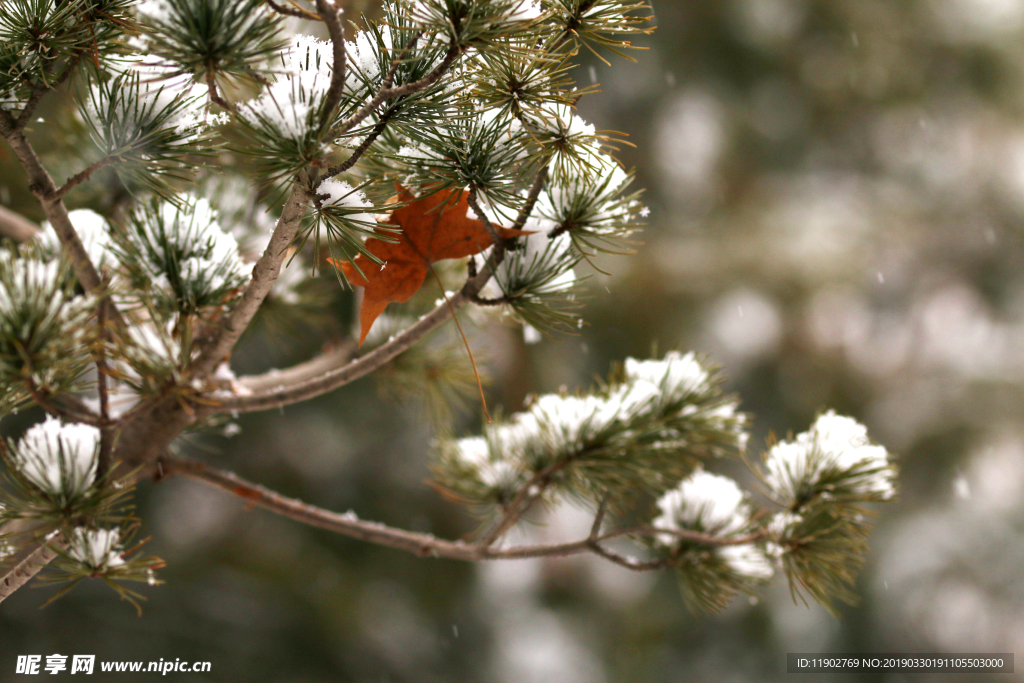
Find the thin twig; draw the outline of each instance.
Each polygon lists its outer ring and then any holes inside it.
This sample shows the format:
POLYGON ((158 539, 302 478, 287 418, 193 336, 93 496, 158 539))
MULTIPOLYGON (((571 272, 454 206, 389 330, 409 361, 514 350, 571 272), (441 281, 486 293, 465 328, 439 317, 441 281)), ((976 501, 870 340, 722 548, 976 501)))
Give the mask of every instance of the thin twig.
POLYGON ((8 570, 0 578, 0 603, 28 582, 58 555, 55 549, 63 549, 67 547, 67 542, 62 535, 55 538, 45 540, 33 551, 26 556, 23 560, 8 570))
POLYGON ((210 100, 226 111, 237 115, 237 110, 235 106, 223 98, 219 93, 213 69, 208 69, 206 73, 206 78, 208 89, 208 95, 210 100))
POLYGON ((495 245, 501 244, 504 245, 507 241, 501 236, 483 211, 478 200, 478 193, 476 187, 471 187, 468 194, 468 205, 472 208, 478 219, 483 223, 485 228, 495 245))
POLYGON ((292 7, 286 7, 277 3, 273 0, 267 0, 268 5, 275 11, 286 16, 292 16, 306 19, 314 21, 322 21, 321 16, 315 13, 309 11, 297 5, 292 4, 292 7))
POLYGON ((391 69, 376 96, 361 108, 351 117, 337 127, 333 132, 333 137, 339 137, 360 123, 373 113, 382 103, 389 99, 410 95, 420 91, 436 83, 459 57, 461 50, 458 46, 451 46, 440 64, 420 80, 398 87, 391 87, 391 83, 396 73, 401 60, 412 45, 409 46, 394 61, 391 69))
POLYGON ((55 198, 61 198, 76 186, 89 179, 93 173, 120 160, 121 155, 108 155, 91 164, 84 170, 67 179, 63 185, 55 191, 55 198))
MULTIPOLYGON (((625 528, 601 534, 592 533, 585 539, 564 543, 501 548, 479 543, 470 543, 440 539, 430 534, 414 532, 360 519, 352 513, 339 513, 327 510, 284 496, 265 487, 248 481, 236 474, 208 466, 198 461, 185 458, 165 456, 160 461, 161 479, 175 475, 183 475, 232 493, 250 504, 303 523, 361 540, 427 557, 434 557, 465 561, 532 558, 537 557, 561 557, 589 552, 605 555, 610 553, 599 546, 601 542, 636 534, 639 528, 625 528)), ((652 564, 651 568, 657 568, 664 565, 660 562, 652 564)))
MULTIPOLYGON (((98 272, 69 218, 67 209, 57 192, 57 188, 52 178, 41 162, 35 151, 8 111, 0 110, 0 131, 22 164, 30 180, 30 189, 40 203, 47 218, 57 234, 63 250, 69 257, 78 281, 87 292, 102 293, 102 281, 98 272)), ((126 326, 123 317, 107 296, 100 305, 108 306, 108 318, 121 328, 126 326)))
MULTIPOLYGON (((96 358, 97 388, 99 398, 100 418, 104 426, 101 432, 100 448, 97 466, 97 474, 100 478, 108 471, 112 454, 114 434, 110 428, 108 378, 108 366, 106 361, 105 348, 106 344, 101 343, 96 358)), ((110 334, 106 327, 105 312, 104 307, 100 307, 98 322, 102 339, 106 342, 110 340, 110 334)))
POLYGON ((384 131, 388 124, 388 116, 383 116, 370 133, 358 147, 356 147, 350 157, 340 164, 329 168, 325 174, 328 177, 333 177, 348 170, 354 166, 376 140, 384 131))
POLYGON ((325 363, 318 357, 283 371, 276 371, 271 375, 240 378, 237 384, 249 393, 225 395, 215 393, 209 397, 220 404, 210 412, 250 412, 283 407, 321 395, 373 372, 404 352, 424 338, 446 321, 453 311, 457 311, 467 303, 467 296, 476 294, 492 275, 494 269, 504 256, 504 251, 495 249, 482 272, 467 282, 462 289, 449 299, 449 303, 442 303, 411 326, 377 348, 356 360, 341 363, 316 375, 309 372, 309 366, 314 365, 320 370, 325 363), (262 391, 249 389, 259 387, 268 387, 262 391))
POLYGON ((518 521, 534 502, 539 499, 550 482, 553 475, 567 466, 572 458, 563 458, 536 473, 529 481, 524 484, 505 508, 504 516, 493 529, 481 539, 481 544, 489 546, 501 539, 518 521))
POLYGON ((78 400, 70 396, 53 397, 30 381, 26 383, 26 387, 32 400, 37 404, 47 413, 53 416, 96 427, 104 427, 104 422, 95 415, 87 410, 78 400), (61 406, 54 402, 60 399, 65 405, 61 406))
POLYGON ((330 85, 324 97, 323 110, 323 118, 321 131, 327 130, 333 122, 336 109, 342 98, 344 90, 346 74, 346 52, 344 34, 344 9, 336 4, 331 0, 316 0, 316 5, 319 13, 328 30, 332 42, 333 60, 333 67, 330 85))

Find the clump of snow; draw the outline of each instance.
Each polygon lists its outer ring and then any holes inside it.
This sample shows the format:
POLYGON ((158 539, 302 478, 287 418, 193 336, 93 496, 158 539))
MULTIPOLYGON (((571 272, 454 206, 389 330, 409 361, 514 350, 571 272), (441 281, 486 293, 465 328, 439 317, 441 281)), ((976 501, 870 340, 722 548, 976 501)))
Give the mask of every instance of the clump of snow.
POLYGON ((460 440, 457 444, 456 453, 461 463, 465 466, 476 472, 479 481, 490 488, 505 488, 518 482, 523 478, 521 474, 509 461, 491 458, 490 446, 484 437, 473 437, 460 440))
POLYGON ((330 86, 333 67, 333 48, 330 42, 319 40, 312 36, 296 35, 293 40, 290 49, 282 53, 280 72, 275 82, 266 87, 259 96, 241 105, 239 109, 243 116, 258 121, 263 121, 274 127, 283 137, 301 141, 311 130, 311 114, 315 112, 330 86))
POLYGON ((657 387, 667 396, 677 399, 707 391, 711 375, 697 360, 695 354, 691 352, 684 355, 674 351, 667 353, 662 360, 646 360, 640 361, 627 357, 625 364, 625 375, 630 382, 648 383, 657 387))
MULTIPOLYGON (((732 479, 699 469, 681 482, 678 487, 664 494, 657 504, 662 514, 654 521, 655 527, 669 529, 686 529, 725 536, 739 533, 748 525, 750 517, 750 507, 745 501, 744 493, 732 479)), ((672 538, 668 534, 661 537, 672 538)))
POLYGON ((250 268, 243 261, 236 238, 221 228, 214 212, 208 201, 201 198, 182 207, 169 203, 161 204, 157 219, 138 221, 142 231, 130 230, 128 236, 136 248, 132 251, 143 255, 140 264, 155 287, 165 290, 180 289, 175 294, 199 300, 213 292, 238 287, 248 281, 250 268))
POLYGON ((895 494, 895 471, 886 448, 871 443, 865 427, 852 418, 839 416, 832 411, 820 415, 809 431, 799 434, 794 440, 779 442, 769 450, 766 460, 766 485, 780 500, 791 501, 797 498, 799 492, 819 486, 824 476, 828 475, 834 486, 841 486, 856 494, 869 496, 884 500, 892 498, 895 494))
POLYGON ((14 451, 14 462, 23 476, 41 491, 52 496, 60 496, 70 499, 84 494, 95 482, 100 443, 100 430, 89 425, 73 423, 63 424, 56 417, 48 417, 45 421, 30 428, 19 441, 14 451))
POLYGON ((535 232, 519 242, 521 247, 510 254, 500 263, 495 273, 499 287, 504 290, 514 290, 533 280, 543 280, 540 290, 544 292, 556 292, 571 289, 576 282, 576 274, 571 266, 555 277, 548 280, 551 269, 572 262, 567 258, 572 244, 571 237, 564 233, 553 238, 542 232, 535 232))
POLYGON ((120 540, 120 532, 116 529, 90 529, 82 527, 78 527, 73 530, 69 542, 68 553, 76 560, 94 571, 104 571, 122 566, 126 563, 121 555, 120 540))
MULTIPOLYGON (((701 469, 697 469, 677 487, 663 495, 657 504, 662 514, 653 522, 656 528, 702 532, 725 538, 742 533, 750 524, 751 509, 743 492, 733 480, 723 476, 708 473, 701 469)), ((751 543, 721 546, 714 551, 736 574, 753 579, 765 579, 770 577, 774 570, 769 560, 757 546, 751 543)), ((679 538, 669 533, 659 533, 655 539, 662 545, 672 547, 678 544, 679 538)))

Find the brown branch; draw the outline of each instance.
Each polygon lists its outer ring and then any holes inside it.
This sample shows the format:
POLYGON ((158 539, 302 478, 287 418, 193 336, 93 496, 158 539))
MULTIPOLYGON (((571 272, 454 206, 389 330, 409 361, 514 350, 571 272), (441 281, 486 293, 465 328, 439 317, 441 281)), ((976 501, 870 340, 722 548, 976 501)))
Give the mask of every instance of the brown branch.
POLYGON ((481 544, 489 546, 504 536, 512 528, 535 501, 539 499, 550 482, 552 476, 568 465, 571 460, 571 456, 559 460, 538 472, 525 484, 521 488, 506 507, 503 517, 495 527, 481 540, 481 544))
POLYGON ((542 557, 560 557, 593 551, 593 544, 634 533, 634 529, 623 529, 569 543, 509 547, 505 548, 441 539, 429 534, 414 532, 360 519, 351 513, 343 514, 330 511, 284 496, 229 472, 210 467, 198 461, 183 458, 165 457, 160 460, 163 476, 183 475, 232 493, 251 504, 300 522, 363 541, 413 553, 420 556, 469 561, 542 557))
POLYGON ((298 233, 308 202, 307 192, 300 185, 295 185, 285 203, 283 211, 266 249, 254 266, 251 281, 226 318, 221 329, 205 347, 188 370, 194 378, 202 378, 213 372, 220 363, 225 360, 261 305, 277 279, 288 250, 298 233))
POLYGON ((319 357, 285 370, 257 376, 240 378, 238 384, 246 393, 235 395, 212 394, 209 398, 219 403, 213 412, 250 412, 278 408, 315 397, 333 390, 375 371, 420 341, 447 320, 452 313, 465 305, 468 296, 477 293, 491 276, 503 253, 495 251, 481 274, 467 282, 463 289, 386 343, 355 360, 348 362, 341 361, 344 356, 339 354, 333 356, 342 362, 326 370, 321 369, 330 363, 319 357), (311 372, 311 366, 316 366, 318 373, 311 372))
POLYGON ((386 78, 376 96, 361 108, 351 117, 337 127, 333 132, 333 137, 341 136, 349 130, 360 123, 373 113, 383 103, 389 99, 411 95, 432 85, 438 81, 457 59, 461 53, 461 49, 455 45, 451 46, 440 64, 420 80, 396 88, 390 87, 398 67, 406 52, 410 50, 414 44, 413 42, 396 57, 386 78))
POLYGON ((177 475, 185 476, 236 495, 250 504, 302 523, 363 541, 412 553, 422 557, 433 557, 464 561, 561 557, 592 552, 634 570, 659 569, 673 564, 675 557, 646 562, 626 558, 604 548, 601 544, 609 540, 641 534, 674 533, 684 538, 714 546, 732 545, 749 540, 724 538, 693 532, 665 530, 647 526, 623 528, 600 534, 600 523, 603 518, 603 509, 599 508, 593 527, 587 538, 566 543, 502 547, 487 544, 440 539, 430 534, 414 532, 360 519, 353 513, 337 513, 285 496, 230 472, 211 467, 199 461, 165 455, 158 463, 159 479, 177 475))
POLYGON ((385 116, 377 123, 371 132, 357 148, 353 152, 350 157, 340 164, 329 168, 325 174, 328 177, 332 177, 351 169, 384 131, 388 124, 388 117, 385 116))
POLYGON ((495 245, 507 243, 505 239, 501 237, 491 222, 483 211, 478 200, 478 193, 476 187, 472 187, 469 191, 468 196, 468 204, 473 210, 479 220, 483 223, 485 228, 495 245))
POLYGON ((26 242, 34 238, 41 230, 36 224, 19 214, 5 207, 0 206, 0 237, 6 237, 18 242, 26 242))
POLYGON ((315 21, 322 21, 321 16, 317 14, 304 9, 299 6, 293 4, 292 7, 286 7, 277 3, 273 0, 267 0, 268 5, 275 11, 281 14, 315 21))
POLYGON ((64 184, 55 191, 55 198, 61 198, 76 186, 89 179, 93 173, 103 168, 120 160, 120 155, 107 155, 90 165, 85 169, 77 174, 68 178, 64 184))
MULTIPOLYGON (((102 291, 102 281, 68 215, 67 209, 57 192, 57 187, 22 131, 16 127, 16 123, 8 112, 0 110, 0 131, 23 166, 30 180, 30 190, 40 203, 47 218, 57 234, 63 249, 69 258, 78 281, 86 291, 97 293, 102 291)), ((122 328, 126 325, 120 313, 106 296, 101 304, 108 308, 108 318, 122 328)))
POLYGON ((346 53, 343 21, 345 9, 335 4, 333 0, 316 0, 316 5, 319 13, 328 30, 331 39, 333 55, 333 66, 330 86, 325 94, 323 109, 323 117, 321 131, 327 130, 333 122, 336 109, 342 98, 345 84, 346 72, 346 53))
POLYGON ((17 564, 8 570, 0 578, 0 603, 28 582, 58 555, 55 548, 63 549, 67 547, 67 541, 61 536, 52 539, 43 541, 36 548, 17 564))
POLYGON ((237 110, 234 105, 223 98, 219 93, 214 72, 212 68, 206 70, 206 78, 208 89, 208 95, 211 101, 218 105, 224 110, 237 115, 237 110))

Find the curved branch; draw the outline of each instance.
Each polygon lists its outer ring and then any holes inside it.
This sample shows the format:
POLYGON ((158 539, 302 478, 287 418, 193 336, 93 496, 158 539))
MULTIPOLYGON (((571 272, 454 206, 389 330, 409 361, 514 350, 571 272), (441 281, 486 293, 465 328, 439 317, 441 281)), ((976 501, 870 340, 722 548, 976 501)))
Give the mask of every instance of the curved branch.
POLYGON ((36 224, 19 214, 0 205, 0 237, 6 237, 18 242, 26 242, 34 238, 41 230, 36 224))
MULTIPOLYGON (((233 473, 213 468, 195 460, 164 456, 159 465, 164 476, 183 475, 229 492, 254 505, 305 524, 371 543, 409 552, 424 557, 433 557, 464 561, 473 561, 546 557, 561 557, 591 552, 604 555, 609 552, 600 547, 600 543, 615 538, 629 536, 648 529, 644 527, 627 528, 599 534, 595 530, 585 539, 565 543, 506 547, 498 547, 483 543, 471 543, 441 539, 429 534, 404 530, 380 523, 360 519, 353 513, 339 513, 327 510, 284 496, 265 487, 248 481, 233 473)), ((652 563, 651 568, 661 568, 663 562, 652 563)))
POLYGON ((296 5, 289 7, 284 6, 272 0, 267 0, 268 5, 276 12, 287 16, 291 16, 316 21, 323 21, 319 15, 304 9, 296 5))
POLYGON ((336 4, 331 0, 315 0, 318 12, 322 20, 326 25, 331 39, 333 54, 333 67, 330 85, 324 97, 322 130, 326 130, 335 116, 335 111, 342 97, 345 83, 346 71, 346 54, 343 23, 344 9, 336 4))

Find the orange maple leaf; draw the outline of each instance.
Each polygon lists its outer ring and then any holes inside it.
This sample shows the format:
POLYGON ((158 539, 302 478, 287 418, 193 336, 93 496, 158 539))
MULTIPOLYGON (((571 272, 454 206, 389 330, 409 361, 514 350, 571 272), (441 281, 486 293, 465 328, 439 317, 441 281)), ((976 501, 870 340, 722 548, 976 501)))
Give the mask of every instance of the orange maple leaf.
MULTIPOLYGON (((398 186, 398 201, 409 203, 393 211, 385 222, 402 228, 396 243, 369 237, 365 244, 366 249, 385 264, 381 267, 360 253, 354 263, 329 260, 336 267, 340 267, 353 285, 365 288, 360 312, 361 326, 360 346, 374 323, 390 302, 407 302, 422 286, 433 262, 446 259, 464 258, 479 253, 494 243, 483 221, 468 218, 468 195, 465 191, 445 190, 417 199, 404 187, 398 186)), ((530 234, 526 231, 498 227, 498 232, 503 239, 530 234)))

